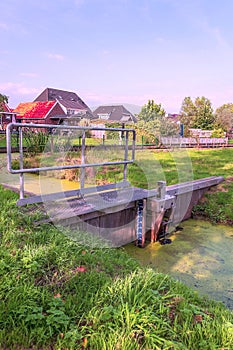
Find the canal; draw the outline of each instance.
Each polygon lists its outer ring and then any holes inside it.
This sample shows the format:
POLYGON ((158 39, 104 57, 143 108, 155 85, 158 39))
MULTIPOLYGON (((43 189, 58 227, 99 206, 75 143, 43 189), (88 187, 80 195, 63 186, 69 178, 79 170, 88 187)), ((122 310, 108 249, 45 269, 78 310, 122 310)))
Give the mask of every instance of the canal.
POLYGON ((184 229, 174 233, 170 238, 172 239, 172 244, 162 245, 159 243, 149 244, 143 249, 137 249, 132 243, 124 247, 129 255, 138 260, 144 266, 150 267, 160 272, 170 275, 196 290, 203 295, 207 295, 212 299, 223 302, 228 307, 233 310, 233 266, 232 262, 233 242, 233 228, 228 226, 220 225, 213 225, 206 221, 189 219, 179 225, 184 229))

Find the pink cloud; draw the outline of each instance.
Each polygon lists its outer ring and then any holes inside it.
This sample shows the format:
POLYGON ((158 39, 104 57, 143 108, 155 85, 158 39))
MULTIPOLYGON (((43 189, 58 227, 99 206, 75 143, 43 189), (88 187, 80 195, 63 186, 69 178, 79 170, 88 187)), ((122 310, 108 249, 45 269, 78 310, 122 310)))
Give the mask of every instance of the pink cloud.
POLYGON ((64 56, 62 54, 52 53, 48 53, 47 56, 48 58, 57 60, 61 61, 64 60, 64 56))

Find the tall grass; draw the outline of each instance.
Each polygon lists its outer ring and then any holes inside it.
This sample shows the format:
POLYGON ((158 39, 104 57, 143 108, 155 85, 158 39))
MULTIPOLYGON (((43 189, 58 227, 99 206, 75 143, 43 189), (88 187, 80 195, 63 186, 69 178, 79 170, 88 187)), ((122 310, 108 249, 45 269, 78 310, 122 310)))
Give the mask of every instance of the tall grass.
POLYGON ((230 349, 233 344, 233 326, 231 317, 215 304, 202 299, 178 282, 165 275, 156 273, 148 269, 147 271, 137 270, 123 279, 119 279, 111 286, 99 293, 97 305, 92 308, 82 323, 89 331, 86 335, 91 348, 96 349, 210 349, 225 347, 230 349))

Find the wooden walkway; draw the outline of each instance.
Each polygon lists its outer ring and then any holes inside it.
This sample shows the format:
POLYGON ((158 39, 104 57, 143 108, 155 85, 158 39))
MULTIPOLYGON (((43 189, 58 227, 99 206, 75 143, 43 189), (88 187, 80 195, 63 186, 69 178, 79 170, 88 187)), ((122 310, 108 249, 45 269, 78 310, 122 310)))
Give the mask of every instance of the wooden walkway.
POLYGON ((51 220, 61 220, 68 219, 74 216, 78 216, 95 212, 112 212, 116 210, 130 206, 130 203, 133 203, 139 200, 154 196, 156 194, 150 191, 139 188, 130 187, 124 189, 99 192, 82 196, 78 198, 65 199, 65 200, 50 201, 46 203, 46 207, 49 209, 49 213, 51 220))

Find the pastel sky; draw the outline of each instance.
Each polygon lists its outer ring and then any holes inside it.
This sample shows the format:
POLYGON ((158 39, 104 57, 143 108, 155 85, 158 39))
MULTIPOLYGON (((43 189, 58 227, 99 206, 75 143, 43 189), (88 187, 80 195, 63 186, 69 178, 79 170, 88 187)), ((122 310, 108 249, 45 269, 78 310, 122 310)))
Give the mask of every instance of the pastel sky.
POLYGON ((140 105, 147 103, 148 99, 154 99, 156 103, 161 103, 167 112, 174 113, 179 112, 184 96, 204 96, 210 99, 214 108, 228 102, 233 102, 233 27, 232 22, 233 0, 61 0, 6 0, 0 2, 0 93, 9 96, 9 107, 15 107, 21 102, 33 101, 46 87, 75 91, 90 107, 111 103, 128 103, 140 105))

